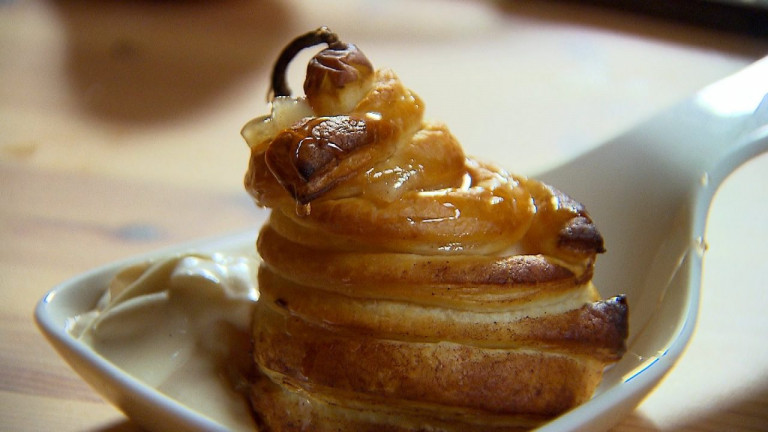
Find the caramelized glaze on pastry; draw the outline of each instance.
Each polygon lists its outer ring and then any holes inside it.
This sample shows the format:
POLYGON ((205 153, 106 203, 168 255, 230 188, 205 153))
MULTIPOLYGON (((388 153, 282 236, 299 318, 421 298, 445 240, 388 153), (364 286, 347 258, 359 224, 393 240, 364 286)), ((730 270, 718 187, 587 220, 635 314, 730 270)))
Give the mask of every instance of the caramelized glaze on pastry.
POLYGON ((360 431, 510 431, 530 429, 590 399, 606 367, 623 356, 627 334, 627 306, 623 296, 602 300, 591 282, 596 255, 604 251, 602 238, 583 206, 550 186, 467 156, 444 124, 423 120, 424 104, 390 69, 376 70, 356 46, 341 42, 326 27, 299 37, 284 50, 274 68, 272 114, 252 120, 242 131, 252 153, 244 184, 258 205, 273 209, 256 244, 263 261, 259 274, 260 299, 253 319, 253 353, 258 376, 253 384, 252 406, 265 430, 360 431), (308 63, 303 97, 291 97, 283 72, 297 51, 316 44, 328 45, 308 63))

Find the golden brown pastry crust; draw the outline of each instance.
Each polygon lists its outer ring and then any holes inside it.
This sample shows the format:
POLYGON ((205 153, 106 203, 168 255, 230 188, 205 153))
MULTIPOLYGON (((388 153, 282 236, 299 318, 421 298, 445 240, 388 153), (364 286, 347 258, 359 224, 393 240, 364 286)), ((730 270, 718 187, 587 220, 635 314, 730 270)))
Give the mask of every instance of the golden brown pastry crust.
POLYGON ((253 392, 254 411, 268 430, 394 430, 526 430, 587 400, 599 383, 604 367, 622 356, 627 335, 627 306, 623 297, 601 300, 591 281, 596 254, 604 251, 603 240, 583 206, 554 188, 468 157, 444 125, 422 121, 424 103, 389 70, 374 70, 354 46, 339 43, 334 37, 309 66, 305 99, 276 99, 272 115, 249 122, 243 132, 252 150, 245 185, 258 204, 273 209, 256 246, 263 260, 259 275, 261 295, 254 319, 254 358, 258 371, 253 392))
POLYGON ((350 396, 339 393, 333 395, 317 392, 309 393, 285 381, 283 377, 261 375, 253 382, 254 408, 259 412, 261 427, 274 431, 293 431, 336 432, 340 431, 379 432, 439 431, 452 432, 514 432, 530 430, 540 424, 543 419, 531 416, 494 415, 487 412, 467 408, 438 406, 412 401, 395 401, 372 397, 350 396), (442 413, 439 417, 434 416, 435 411, 442 413))

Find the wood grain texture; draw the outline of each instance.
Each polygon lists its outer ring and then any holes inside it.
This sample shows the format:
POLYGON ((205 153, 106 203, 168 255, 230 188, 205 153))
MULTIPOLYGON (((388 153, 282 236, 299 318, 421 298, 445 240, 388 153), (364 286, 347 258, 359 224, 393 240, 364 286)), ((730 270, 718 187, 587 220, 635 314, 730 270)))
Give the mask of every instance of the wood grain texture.
MULTIPOLYGON (((84 384, 47 344, 31 319, 35 303, 55 284, 96 266, 183 241, 250 228, 263 217, 242 188, 249 152, 238 131, 249 118, 266 113, 265 97, 271 60, 289 38, 325 23, 361 47, 377 66, 390 66, 428 102, 427 117, 445 120, 469 151, 520 172, 532 171, 596 144, 709 83, 730 74, 768 53, 768 42, 577 5, 527 0, 500 5, 496 2, 406 1, 377 2, 341 1, 333 8, 310 1, 118 2, 20 0, 0 2, 0 339, 0 430, 133 432, 139 429, 84 384), (477 126, 513 124, 501 142, 495 128, 477 126), (549 151, 521 151, 517 143, 537 143, 549 151)), ((767 332, 764 283, 752 269, 764 268, 768 235, 763 221, 767 206, 768 158, 762 158, 727 185, 713 208, 701 317, 696 335, 683 360, 636 412, 613 431, 768 431, 768 348, 753 343, 767 332), (734 268, 741 283, 733 287, 734 268)), ((293 83, 304 72, 298 67, 288 74, 293 83)))

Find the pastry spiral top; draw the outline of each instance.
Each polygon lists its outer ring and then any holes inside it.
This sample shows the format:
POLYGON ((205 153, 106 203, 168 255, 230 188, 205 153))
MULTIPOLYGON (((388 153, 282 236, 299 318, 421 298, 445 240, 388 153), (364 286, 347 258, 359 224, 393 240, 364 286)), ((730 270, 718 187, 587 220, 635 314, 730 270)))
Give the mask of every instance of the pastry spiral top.
MULTIPOLYGON (((242 132, 252 149, 246 187, 259 205, 273 208, 273 227, 295 242, 309 246, 343 250, 383 250, 402 253, 443 254, 505 254, 513 247, 527 254, 543 253, 574 264, 590 263, 595 254, 603 251, 603 240, 582 206, 558 191, 537 181, 510 174, 499 168, 468 157, 444 124, 423 121, 424 105, 420 98, 405 87, 391 70, 383 69, 360 78, 352 89, 344 87, 337 90, 342 102, 323 107, 323 114, 316 113, 307 99, 279 97, 273 101, 273 115, 252 120, 242 132), (344 112, 344 105, 353 107, 344 112)), ((327 73, 326 69, 309 65, 308 78, 327 73)))

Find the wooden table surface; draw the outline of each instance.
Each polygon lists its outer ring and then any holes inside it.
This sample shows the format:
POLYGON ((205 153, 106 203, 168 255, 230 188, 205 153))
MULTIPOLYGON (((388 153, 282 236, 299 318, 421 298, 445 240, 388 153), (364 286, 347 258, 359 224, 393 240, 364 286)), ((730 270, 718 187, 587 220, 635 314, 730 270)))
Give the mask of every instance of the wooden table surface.
MULTIPOLYGON (((188 240, 250 228, 261 216, 241 187, 249 153, 238 132, 247 119, 264 113, 268 77, 273 57, 292 36, 325 24, 362 48, 376 65, 392 67, 427 103, 427 116, 446 121, 470 153, 494 159, 514 172, 534 173, 563 158, 591 148, 706 85, 727 76, 768 54, 768 41, 659 20, 565 3, 529 1, 341 1, 328 5, 307 1, 255 0, 128 2, 0 0, 0 394, 0 431, 132 431, 138 428, 83 383, 45 342, 31 318, 35 303, 55 284, 98 265, 188 240), (546 144, 547 152, 535 152, 536 143, 546 144)), ((768 248, 768 157, 761 157, 741 169, 724 184, 711 209, 700 321, 685 356, 656 390, 615 431, 674 431, 768 430, 768 329, 766 283, 768 248)), ((300 84, 301 66, 290 72, 300 84)))

